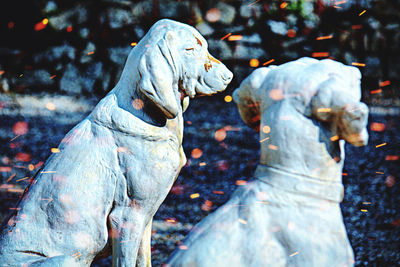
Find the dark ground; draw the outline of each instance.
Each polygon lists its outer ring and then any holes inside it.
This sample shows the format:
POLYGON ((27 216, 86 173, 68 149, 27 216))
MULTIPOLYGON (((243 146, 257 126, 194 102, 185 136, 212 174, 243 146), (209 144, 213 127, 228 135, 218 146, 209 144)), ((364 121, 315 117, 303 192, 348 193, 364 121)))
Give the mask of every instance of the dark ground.
MULTIPOLYGON (((153 239, 153 266, 160 266, 194 224, 228 200, 230 195, 237 186, 235 181, 250 178, 259 159, 258 134, 247 128, 241 120, 233 102, 226 103, 221 95, 193 100, 185 115, 184 149, 189 160, 187 165, 182 171, 171 192, 156 214, 153 239), (224 127, 226 131, 226 139, 219 142, 214 137, 215 132, 224 127), (197 159, 190 157, 194 148, 202 149, 202 156, 197 159), (198 193, 199 197, 192 199, 194 193, 198 193)), ((367 147, 358 148, 346 144, 346 157, 343 180, 345 187, 345 197, 341 206, 348 234, 355 253, 356 266, 400 266, 400 185, 396 182, 399 176, 400 134, 399 113, 392 115, 379 115, 373 112, 370 116, 368 128, 371 137, 367 147), (373 129, 382 131, 371 131, 371 125, 374 121, 384 124, 372 124, 373 129), (375 147, 383 143, 387 145, 375 147)), ((1 179, 0 192, 0 219, 2 220, 15 205, 23 189, 27 186, 29 179, 19 179, 33 176, 39 166, 50 154, 50 149, 57 146, 66 133, 89 112, 96 100, 90 101, 76 100, 69 98, 50 98, 39 101, 34 98, 4 95, 0 96, 0 175, 1 179), (53 112, 44 107, 49 102, 54 103, 56 108, 53 112), (18 132, 22 133, 28 129, 27 133, 15 138, 18 132)), ((106 259, 91 266, 111 266, 111 259, 106 259)))

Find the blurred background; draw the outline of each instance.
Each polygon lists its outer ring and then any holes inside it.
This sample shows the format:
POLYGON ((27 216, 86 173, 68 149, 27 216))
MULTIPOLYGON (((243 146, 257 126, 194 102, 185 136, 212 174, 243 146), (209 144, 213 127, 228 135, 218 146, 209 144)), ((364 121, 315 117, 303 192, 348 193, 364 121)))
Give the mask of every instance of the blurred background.
MULTIPOLYGON (((367 147, 357 148, 346 145, 346 162, 343 174, 345 197, 342 207, 346 228, 356 256, 356 266, 400 266, 400 187, 396 182, 399 175, 400 139, 399 135, 400 97, 400 0, 290 0, 224 0, 150 0, 146 1, 112 0, 12 0, 0 9, 0 177, 1 221, 6 217, 37 170, 51 153, 57 153, 57 146, 64 135, 90 112, 93 107, 117 82, 128 53, 145 34, 152 24, 162 18, 169 18, 195 26, 208 41, 211 54, 225 63, 234 72, 235 78, 225 92, 215 96, 193 100, 185 115, 184 149, 189 160, 168 197, 157 213, 153 231, 153 264, 160 267, 171 251, 181 245, 181 240, 198 221, 228 200, 233 190, 251 177, 258 161, 259 153, 258 135, 244 125, 230 96, 242 80, 257 67, 281 64, 305 56, 321 59, 330 58, 359 68, 363 76, 362 81, 363 99, 370 107, 369 131, 370 143, 367 147)), ((92 266, 111 266, 109 258, 92 266)))

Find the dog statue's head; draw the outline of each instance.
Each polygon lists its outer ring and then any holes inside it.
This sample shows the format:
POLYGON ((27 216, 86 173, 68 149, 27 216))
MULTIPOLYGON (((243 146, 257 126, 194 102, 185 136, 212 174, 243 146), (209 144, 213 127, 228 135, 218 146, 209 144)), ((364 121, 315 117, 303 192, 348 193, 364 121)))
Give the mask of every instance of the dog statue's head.
POLYGON ((124 70, 120 79, 126 81, 133 86, 148 99, 153 102, 158 109, 169 119, 176 117, 178 113, 184 111, 189 99, 195 97, 195 95, 210 95, 224 90, 231 80, 233 75, 223 64, 208 53, 206 41, 197 30, 190 26, 185 24, 166 19, 163 19, 154 24, 148 32, 143 38, 132 50, 129 56, 124 70), (132 77, 137 74, 136 84, 132 84, 132 77))
POLYGON ((319 61, 311 58, 301 58, 301 59, 278 66, 257 69, 242 82, 240 86, 234 93, 234 100, 238 105, 240 113, 244 121, 252 128, 259 128, 260 116, 273 106, 287 104, 308 118, 316 119, 328 126, 334 140, 342 139, 356 146, 366 145, 368 139, 367 126, 368 107, 360 101, 361 96, 360 81, 361 75, 358 69, 329 59, 319 61))

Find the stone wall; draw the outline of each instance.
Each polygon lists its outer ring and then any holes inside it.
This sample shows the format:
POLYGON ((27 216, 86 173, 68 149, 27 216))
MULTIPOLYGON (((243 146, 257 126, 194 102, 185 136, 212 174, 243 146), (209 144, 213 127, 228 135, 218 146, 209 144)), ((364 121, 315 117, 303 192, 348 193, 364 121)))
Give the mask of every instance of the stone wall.
POLYGON ((358 66, 363 74, 364 100, 376 104, 399 104, 399 84, 400 12, 400 4, 394 1, 352 0, 343 1, 313 0, 274 1, 268 0, 229 0, 223 1, 201 0, 194 1, 182 0, 150 0, 146 1, 108 0, 69 1, 63 0, 42 1, 36 0, 29 4, 24 1, 16 0, 12 9, 2 11, 2 36, 6 37, 0 44, 0 87, 3 92, 37 92, 46 91, 76 95, 103 95, 112 88, 118 79, 129 51, 140 39, 154 22, 161 18, 169 18, 193 25, 207 38, 211 53, 225 62, 234 72, 235 78, 229 92, 257 66, 279 64, 305 56, 320 58, 332 58, 348 64, 358 66), (23 5, 31 17, 25 17, 18 5, 23 5))

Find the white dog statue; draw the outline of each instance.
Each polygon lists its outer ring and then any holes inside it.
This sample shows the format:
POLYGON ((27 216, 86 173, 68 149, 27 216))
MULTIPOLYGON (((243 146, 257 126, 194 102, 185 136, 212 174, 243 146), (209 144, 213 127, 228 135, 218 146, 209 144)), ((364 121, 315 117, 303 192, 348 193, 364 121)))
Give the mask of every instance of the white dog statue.
POLYGON ((254 180, 238 188, 228 202, 195 226, 184 242, 183 249, 177 249, 170 258, 167 266, 204 267, 229 267, 292 266, 309 267, 352 266, 354 262, 352 249, 347 237, 339 205, 343 197, 343 188, 341 180, 344 157, 344 140, 356 146, 366 145, 368 138, 366 127, 368 110, 365 104, 360 103, 360 72, 356 69, 328 59, 320 61, 310 58, 303 58, 278 66, 257 69, 241 83, 240 87, 234 93, 234 100, 237 104, 242 118, 247 125, 260 129, 261 159, 254 176, 254 180))
POLYGON ((193 98, 196 94, 209 95, 224 90, 232 78, 232 74, 226 67, 207 52, 207 42, 193 27, 170 20, 159 20, 130 53, 119 81, 113 90, 99 102, 91 114, 68 133, 59 146, 60 152, 51 156, 37 174, 29 189, 25 193, 15 213, 6 221, 0 240, 0 266, 45 266, 58 267, 89 266, 94 259, 111 254, 112 247, 113 266, 150 266, 150 243, 152 218, 168 193, 186 159, 182 147, 183 125, 183 113, 189 97, 193 98))

